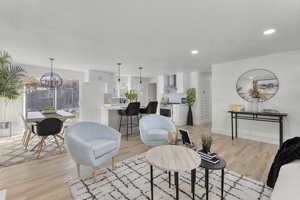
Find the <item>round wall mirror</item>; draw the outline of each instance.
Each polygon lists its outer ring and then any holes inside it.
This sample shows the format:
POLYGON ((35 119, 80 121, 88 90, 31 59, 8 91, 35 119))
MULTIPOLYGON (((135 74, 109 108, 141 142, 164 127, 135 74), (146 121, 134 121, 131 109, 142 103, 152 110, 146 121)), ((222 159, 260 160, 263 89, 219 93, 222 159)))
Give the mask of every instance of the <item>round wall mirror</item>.
POLYGON ((268 70, 262 69, 255 69, 244 72, 239 78, 236 85, 236 90, 239 96, 245 100, 249 102, 264 102, 272 98, 278 92, 279 86, 279 81, 276 75, 272 72, 268 70))

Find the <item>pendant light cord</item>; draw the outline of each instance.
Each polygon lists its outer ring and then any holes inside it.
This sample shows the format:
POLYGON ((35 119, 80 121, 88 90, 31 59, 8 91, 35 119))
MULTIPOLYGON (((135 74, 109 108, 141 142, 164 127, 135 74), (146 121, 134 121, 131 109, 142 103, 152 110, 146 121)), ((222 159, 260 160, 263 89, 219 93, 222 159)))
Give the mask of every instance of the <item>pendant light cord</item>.
POLYGON ((120 70, 122 63, 117 63, 118 67, 118 81, 119 83, 121 79, 120 78, 120 70))
POLYGON ((141 75, 142 71, 143 68, 141 67, 137 68, 140 70, 140 84, 142 84, 142 79, 141 75))
POLYGON ((51 81, 52 79, 54 71, 53 68, 53 64, 54 58, 49 58, 51 63, 51 81))

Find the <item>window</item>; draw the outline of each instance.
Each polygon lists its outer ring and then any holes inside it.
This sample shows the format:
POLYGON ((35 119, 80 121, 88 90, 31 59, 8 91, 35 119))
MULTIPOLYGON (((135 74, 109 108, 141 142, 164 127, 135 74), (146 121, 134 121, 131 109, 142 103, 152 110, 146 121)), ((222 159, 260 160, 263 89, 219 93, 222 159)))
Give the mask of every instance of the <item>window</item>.
POLYGON ((28 112, 35 111, 39 111, 46 107, 55 107, 55 100, 54 95, 55 97, 55 91, 52 91, 48 89, 40 87, 39 88, 38 86, 33 89, 35 90, 26 90, 25 100, 26 104, 26 111, 28 112))
POLYGON ((57 99, 56 103, 57 109, 70 109, 79 108, 79 81, 64 81, 62 87, 58 88, 57 91, 57 99))
POLYGON ((55 89, 51 89, 40 87, 38 80, 30 78, 33 80, 25 82, 25 100, 26 112, 39 111, 46 107, 54 107, 57 109, 61 109, 65 110, 74 111, 78 110, 79 106, 79 80, 64 80, 63 85, 59 88, 55 89))

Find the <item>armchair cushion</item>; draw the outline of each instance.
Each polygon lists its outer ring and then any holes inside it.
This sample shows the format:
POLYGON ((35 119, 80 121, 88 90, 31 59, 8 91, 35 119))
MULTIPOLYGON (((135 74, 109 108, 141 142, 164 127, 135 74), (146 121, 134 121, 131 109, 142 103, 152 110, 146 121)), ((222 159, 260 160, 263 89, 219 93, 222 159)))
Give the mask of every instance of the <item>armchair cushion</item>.
POLYGON ((174 124, 170 118, 164 116, 152 114, 145 116, 140 120, 139 127, 141 139, 145 145, 155 146, 165 144, 168 142, 168 132, 175 132, 176 128, 174 124))
POLYGON ((73 125, 66 129, 65 134, 65 143, 70 154, 73 159, 77 164, 89 166, 98 166, 107 160, 118 154, 120 146, 121 140, 121 134, 114 129, 101 124, 96 123, 92 122, 80 122, 73 125))
POLYGON ((167 140, 168 138, 168 131, 167 131, 163 129, 150 129, 146 131, 145 135, 144 135, 146 140, 155 141, 167 140))
POLYGON ((95 157, 96 159, 104 155, 104 154, 109 153, 115 150, 117 150, 117 142, 112 140, 100 139, 102 140, 99 140, 91 142, 92 149, 95 157))

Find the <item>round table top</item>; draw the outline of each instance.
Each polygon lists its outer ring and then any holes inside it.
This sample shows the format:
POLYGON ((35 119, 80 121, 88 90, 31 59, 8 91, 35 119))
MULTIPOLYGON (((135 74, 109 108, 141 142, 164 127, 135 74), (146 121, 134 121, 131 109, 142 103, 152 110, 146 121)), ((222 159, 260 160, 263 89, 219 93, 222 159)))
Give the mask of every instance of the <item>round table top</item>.
POLYGON ((201 163, 200 167, 211 170, 220 170, 225 168, 226 166, 226 161, 222 158, 218 156, 216 157, 221 161, 216 164, 211 163, 204 160, 201 161, 201 163))
POLYGON ((201 163, 201 158, 199 154, 191 149, 182 146, 170 145, 164 145, 156 147, 155 147, 149 150, 146 154, 146 159, 151 165, 156 167, 162 170, 178 172, 189 172, 194 169, 198 167, 201 163))

